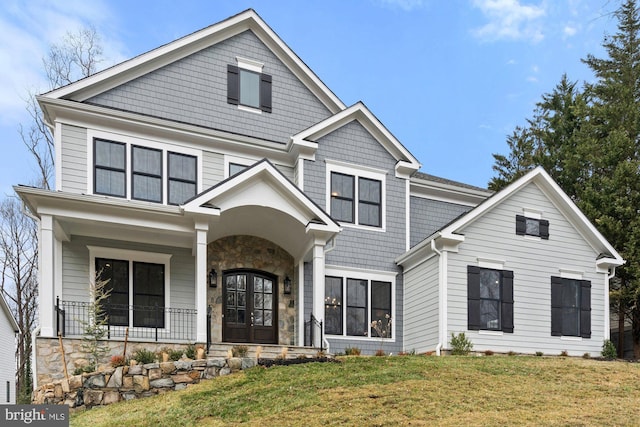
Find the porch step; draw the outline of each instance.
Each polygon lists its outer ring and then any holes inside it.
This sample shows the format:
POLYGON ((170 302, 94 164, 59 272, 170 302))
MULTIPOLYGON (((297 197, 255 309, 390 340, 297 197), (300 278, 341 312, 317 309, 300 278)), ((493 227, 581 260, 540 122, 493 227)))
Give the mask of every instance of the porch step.
POLYGON ((259 346, 261 349, 260 358, 267 359, 276 359, 282 357, 283 349, 286 349, 286 359, 295 359, 301 357, 316 357, 318 352, 317 348, 268 344, 255 344, 233 343, 211 343, 208 355, 209 358, 216 358, 227 357, 229 351, 233 349, 234 346, 247 346, 247 357, 256 357, 256 353, 259 346))

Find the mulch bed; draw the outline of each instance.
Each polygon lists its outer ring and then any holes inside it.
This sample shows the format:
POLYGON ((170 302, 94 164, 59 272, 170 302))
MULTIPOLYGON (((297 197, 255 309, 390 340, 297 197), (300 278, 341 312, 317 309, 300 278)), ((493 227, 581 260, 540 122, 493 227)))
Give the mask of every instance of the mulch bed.
POLYGON ((285 366, 316 362, 326 363, 343 363, 338 360, 333 358, 323 357, 314 357, 312 358, 306 358, 284 359, 258 359, 258 365, 266 367, 277 366, 285 366))

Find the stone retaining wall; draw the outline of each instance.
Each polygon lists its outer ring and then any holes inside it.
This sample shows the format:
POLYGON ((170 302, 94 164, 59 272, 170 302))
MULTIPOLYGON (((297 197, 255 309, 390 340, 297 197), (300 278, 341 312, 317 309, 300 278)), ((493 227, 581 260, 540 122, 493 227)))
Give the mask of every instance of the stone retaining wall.
POLYGON ((72 408, 90 407, 115 403, 120 401, 148 397, 174 390, 180 390, 198 382, 202 379, 209 379, 219 376, 227 375, 232 372, 250 368, 256 365, 256 358, 214 358, 199 360, 185 360, 110 368, 102 371, 71 376, 68 381, 63 379, 42 385, 33 392, 32 404, 65 404, 72 408))

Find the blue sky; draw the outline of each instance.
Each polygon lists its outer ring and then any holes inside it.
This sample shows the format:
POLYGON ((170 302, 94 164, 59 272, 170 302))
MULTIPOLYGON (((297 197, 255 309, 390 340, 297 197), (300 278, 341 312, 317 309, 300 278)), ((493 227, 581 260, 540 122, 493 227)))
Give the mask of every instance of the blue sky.
POLYGON ((0 17, 0 114, 3 154, 0 158, 0 191, 7 194, 16 183, 30 183, 36 168, 21 142, 17 130, 20 123, 28 124, 23 101, 29 89, 46 91, 41 62, 51 43, 59 42, 66 32, 91 24, 101 33, 106 66, 125 60, 252 7, 347 106, 361 100, 420 161, 424 172, 484 187, 492 176, 493 152, 506 153, 506 136, 531 116, 535 103, 558 83, 563 73, 578 81, 592 80, 591 72, 580 60, 590 53, 603 58, 602 42, 604 35, 616 33, 616 22, 612 15, 619 3, 612 0, 329 0, 318 1, 280 0, 123 1, 119 0, 3 0, 0 17))

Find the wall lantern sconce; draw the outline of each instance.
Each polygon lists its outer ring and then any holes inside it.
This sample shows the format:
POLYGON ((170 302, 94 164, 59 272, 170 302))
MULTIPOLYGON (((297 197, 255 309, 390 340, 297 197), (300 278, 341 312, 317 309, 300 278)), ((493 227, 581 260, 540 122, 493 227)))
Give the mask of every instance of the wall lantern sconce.
POLYGON ((284 280, 284 294, 289 295, 291 294, 292 288, 292 282, 288 275, 286 276, 284 280))
POLYGON ((212 288, 216 288, 217 286, 217 273, 215 269, 213 267, 208 274, 208 276, 209 286, 212 288))

